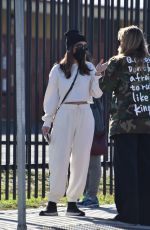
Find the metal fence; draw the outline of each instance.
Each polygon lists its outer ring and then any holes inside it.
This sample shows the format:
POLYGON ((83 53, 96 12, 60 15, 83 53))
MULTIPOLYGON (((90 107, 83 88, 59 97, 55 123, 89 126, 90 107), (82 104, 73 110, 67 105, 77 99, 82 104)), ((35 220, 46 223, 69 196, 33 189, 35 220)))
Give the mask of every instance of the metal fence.
MULTIPOLYGON (((150 41, 150 28, 148 24, 148 18, 150 18, 150 1, 146 0, 57 0, 25 0, 25 61, 26 71, 25 76, 26 106, 26 174, 27 196, 29 199, 32 195, 36 197, 40 196, 45 197, 48 178, 48 165, 47 146, 41 134, 41 129, 42 103, 48 79, 48 74, 52 65, 63 57, 65 51, 64 32, 71 28, 77 28, 86 35, 89 45, 89 49, 92 55, 95 65, 102 57, 105 61, 117 52, 117 33, 119 28, 125 26, 133 24, 139 25, 144 31, 149 43, 150 41)), ((16 90, 15 41, 15 25, 14 0, 0 0, 0 104, 1 108, 0 111, 0 199, 16 199, 17 195, 16 158, 16 90)), ((113 193, 113 145, 109 140, 109 153, 107 157, 102 158, 103 173, 102 182, 103 193, 113 193)), ((107 108, 106 109, 106 121, 108 121, 107 108)), ((105 95, 104 104, 107 99, 107 95, 105 95)))

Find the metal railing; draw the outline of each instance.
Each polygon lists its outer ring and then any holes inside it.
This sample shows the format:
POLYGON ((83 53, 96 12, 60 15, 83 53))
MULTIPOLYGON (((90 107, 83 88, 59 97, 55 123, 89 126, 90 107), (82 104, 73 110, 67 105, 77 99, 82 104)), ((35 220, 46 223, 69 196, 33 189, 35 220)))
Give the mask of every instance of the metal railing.
MULTIPOLYGON (((150 1, 146 0, 121 0, 107 0, 103 1, 99 0, 56 0, 25 0, 25 60, 26 70, 25 77, 26 107, 26 169, 27 191, 27 197, 31 198, 31 189, 35 198, 39 196, 45 197, 46 189, 46 180, 48 180, 48 165, 47 146, 41 134, 41 117, 43 113, 42 108, 43 99, 48 79, 48 74, 53 64, 61 59, 65 52, 64 32, 71 28, 77 28, 86 35, 89 45, 89 49, 92 55, 95 64, 102 58, 107 61, 113 55, 117 53, 117 33, 119 28, 125 26, 132 24, 139 25, 144 31, 149 43, 150 41, 150 28, 146 20, 150 17, 150 1), (39 185, 39 177, 42 177, 42 183, 39 185)), ((16 157, 16 135, 17 131, 16 124, 16 65, 15 61, 16 57, 15 52, 15 25, 14 0, 1 0, 0 3, 0 107, 1 105, 0 114, 0 199, 10 199, 11 196, 15 200, 17 196, 16 157)), ((113 146, 111 141, 109 141, 109 152, 108 157, 102 157, 103 179, 102 177, 103 187, 103 193, 113 193, 113 146)), ((107 107, 105 110, 106 123, 108 120, 107 107)), ((103 103, 107 102, 107 94, 103 103)))

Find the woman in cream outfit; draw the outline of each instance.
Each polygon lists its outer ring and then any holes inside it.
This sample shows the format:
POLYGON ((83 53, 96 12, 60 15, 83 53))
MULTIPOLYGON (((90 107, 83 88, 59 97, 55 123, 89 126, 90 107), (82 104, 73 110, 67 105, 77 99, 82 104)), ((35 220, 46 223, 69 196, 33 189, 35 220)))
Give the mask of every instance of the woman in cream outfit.
POLYGON ((77 208, 76 201, 83 193, 86 181, 89 163, 91 146, 92 144, 94 129, 94 120, 90 105, 93 97, 97 98, 102 96, 102 92, 99 86, 99 80, 100 76, 95 76, 96 70, 92 63, 86 61, 86 55, 87 45, 86 38, 76 30, 71 30, 66 33, 66 46, 67 50, 64 57, 59 64, 54 65, 54 66, 50 72, 48 84, 44 100, 44 110, 45 114, 42 118, 44 122, 42 129, 43 135, 47 135, 52 122, 53 122, 53 128, 49 150, 50 186, 50 190, 48 196, 48 204, 45 210, 40 212, 40 215, 46 215, 50 216, 54 215, 58 215, 57 208, 57 203, 62 196, 66 193, 68 203, 66 215, 85 216, 84 212, 77 208), (74 79, 78 70, 78 74, 75 83, 71 91, 58 111, 54 120, 52 119, 55 115, 56 111, 74 79), (70 163, 70 175, 67 190, 66 189, 67 176, 69 163, 70 163))

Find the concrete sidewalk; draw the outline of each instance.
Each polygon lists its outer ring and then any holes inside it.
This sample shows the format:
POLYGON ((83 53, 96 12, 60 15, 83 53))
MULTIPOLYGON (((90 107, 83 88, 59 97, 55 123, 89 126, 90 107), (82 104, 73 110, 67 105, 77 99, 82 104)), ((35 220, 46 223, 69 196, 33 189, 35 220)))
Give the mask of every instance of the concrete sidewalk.
MULTIPOLYGON (((111 221, 112 220, 106 220, 109 218, 113 218, 116 214, 116 210, 114 205, 104 205, 98 208, 93 209, 91 208, 82 208, 86 213, 86 217, 66 217, 65 215, 66 207, 58 204, 58 208, 59 216, 55 217, 45 217, 39 216, 39 211, 43 209, 43 207, 42 207, 38 209, 27 209, 27 214, 26 219, 27 225, 27 229, 32 230, 42 229, 61 230, 65 229, 68 230, 97 230, 101 229, 104 230, 111 229, 109 230, 121 229, 125 229, 129 230, 132 229, 136 230, 141 229, 145 230, 150 229, 150 227, 146 226, 134 225, 111 221)), ((5 211, 0 211, 0 230, 16 230, 17 228, 17 210, 10 210, 5 211)))

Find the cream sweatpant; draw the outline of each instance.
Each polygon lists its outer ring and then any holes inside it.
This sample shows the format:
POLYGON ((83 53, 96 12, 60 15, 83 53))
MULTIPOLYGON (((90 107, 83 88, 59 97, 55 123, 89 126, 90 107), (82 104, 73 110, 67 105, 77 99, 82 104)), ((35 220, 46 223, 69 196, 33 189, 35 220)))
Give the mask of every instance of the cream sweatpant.
POLYGON ((50 180, 50 191, 48 194, 48 201, 56 202, 57 203, 61 197, 63 197, 65 193, 69 202, 76 202, 78 198, 82 195, 85 187, 90 157, 90 152, 93 138, 94 130, 94 120, 92 112, 89 104, 76 105, 72 104, 63 104, 57 113, 55 118, 51 140, 51 143, 49 147, 49 158, 50 180), (67 188, 66 187, 68 172, 68 168, 70 162, 70 173, 69 182, 67 188))

